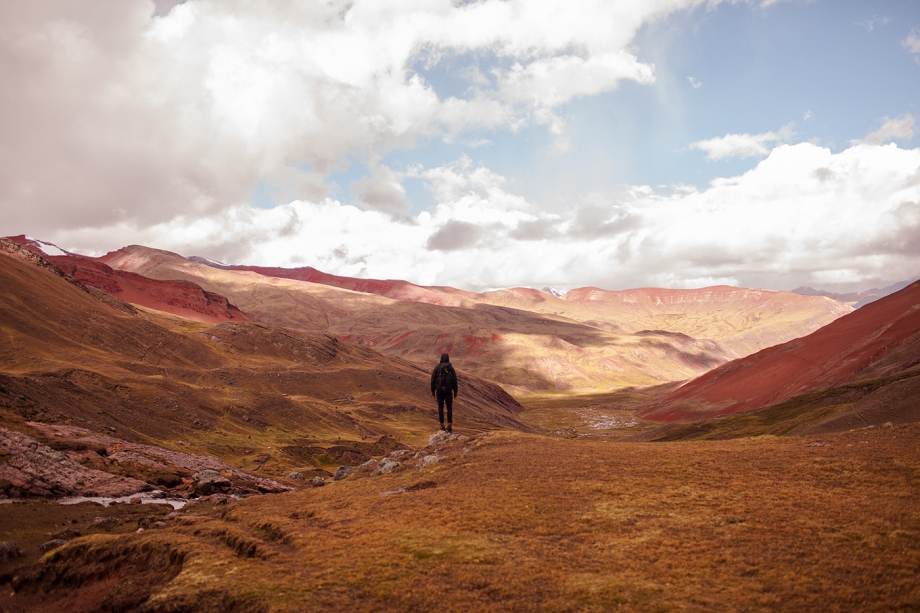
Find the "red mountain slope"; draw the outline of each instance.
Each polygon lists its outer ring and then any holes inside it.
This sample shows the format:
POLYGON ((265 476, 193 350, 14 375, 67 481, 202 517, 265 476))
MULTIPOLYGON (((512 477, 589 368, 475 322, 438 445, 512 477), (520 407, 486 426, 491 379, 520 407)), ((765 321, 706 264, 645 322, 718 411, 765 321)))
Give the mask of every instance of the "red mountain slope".
POLYGON ((661 402, 641 413, 643 418, 662 421, 719 416, 757 409, 776 404, 801 394, 862 380, 888 376, 920 364, 920 282, 915 282, 904 289, 838 319, 810 335, 766 349, 745 358, 727 363, 693 380, 675 391, 661 402))
MULTIPOLYGON (((193 257, 189 260, 225 270, 252 272, 265 276, 316 283, 353 291, 383 296, 394 300, 425 303, 443 306, 469 306, 482 300, 482 295, 446 287, 425 287, 401 280, 385 280, 344 277, 323 272, 312 267, 290 268, 237 265, 223 265, 200 258, 193 257)), ((120 250, 101 257, 113 262, 120 262, 124 256, 120 250)))
POLYGON ((248 317, 222 295, 204 290, 193 282, 151 279, 132 272, 116 270, 99 260, 71 254, 61 255, 49 255, 41 248, 50 246, 20 235, 8 238, 53 263, 64 272, 84 284, 101 290, 126 302, 206 323, 217 323, 229 321, 249 321, 248 317))
POLYGON ((644 386, 689 378, 726 361, 811 332, 852 309, 829 299, 778 292, 725 287, 696 290, 636 290, 609 292, 593 288, 569 293, 564 300, 545 292, 519 288, 478 294, 440 287, 421 287, 407 282, 352 279, 322 273, 309 268, 293 269, 226 266, 198 259, 190 260, 166 251, 131 245, 98 258, 111 267, 159 279, 189 281, 227 297, 255 320, 267 324, 334 335, 339 339, 399 357, 427 361, 446 351, 463 362, 464 368, 526 394, 552 390, 572 392, 582 390, 603 391, 628 386, 644 386))

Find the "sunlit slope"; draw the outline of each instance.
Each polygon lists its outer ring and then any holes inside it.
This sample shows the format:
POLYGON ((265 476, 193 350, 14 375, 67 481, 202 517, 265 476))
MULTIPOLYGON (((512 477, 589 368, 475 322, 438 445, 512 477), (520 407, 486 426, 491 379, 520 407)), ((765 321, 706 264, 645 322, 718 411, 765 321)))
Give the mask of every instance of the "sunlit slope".
MULTIPOLYGON (((10 246, 0 256, 0 413, 8 420, 74 424, 94 431, 115 429, 120 437, 141 442, 173 442, 177 440, 210 445, 209 452, 222 457, 234 456, 231 448, 253 449, 259 446, 296 445, 304 436, 315 440, 356 439, 386 435, 408 440, 424 440, 436 425, 434 404, 427 395, 429 371, 408 362, 322 335, 246 322, 227 322, 213 325, 139 309, 74 280, 34 254, 10 246)), ((462 380, 458 411, 462 411, 464 428, 479 431, 497 427, 527 429, 515 417, 523 408, 497 386, 469 374, 462 380)))
POLYGON ((387 297, 403 302, 421 302, 438 305, 470 308, 482 304, 507 307, 566 318, 608 331, 631 333, 654 330, 684 334, 694 338, 716 340, 735 357, 740 357, 787 340, 808 334, 853 309, 832 299, 820 296, 804 296, 796 293, 718 286, 687 290, 650 288, 610 291, 589 287, 571 290, 560 298, 546 292, 525 288, 514 288, 480 293, 466 292, 446 287, 425 287, 398 280, 357 279, 327 274, 310 267, 293 269, 249 266, 219 266, 224 269, 256 272, 262 275, 306 281, 387 297))
POLYGON ((779 292, 725 288, 698 290, 634 290, 627 292, 606 292, 596 289, 571 291, 564 300, 535 290, 517 289, 478 294, 443 288, 425 288, 399 281, 365 281, 325 275, 309 268, 295 270, 214 266, 158 250, 133 245, 100 258, 115 269, 128 270, 153 278, 190 281, 229 298, 233 304, 258 321, 309 331, 330 333, 345 341, 424 363, 434 360, 441 351, 449 351, 462 369, 499 382, 521 393, 555 391, 603 391, 624 386, 649 385, 692 377, 730 359, 811 331, 849 309, 827 299, 779 292))
POLYGON ((853 310, 828 298, 798 295, 794 293, 721 286, 687 290, 645 288, 617 291, 608 291, 595 288, 573 289, 560 299, 541 291, 516 289, 491 292, 484 295, 488 302, 545 313, 551 313, 607 329, 616 329, 626 333, 654 330, 683 334, 699 339, 714 340, 731 353, 739 357, 811 332, 853 310))
POLYGON ((920 365, 920 282, 915 282, 904 289, 860 308, 811 334, 724 365, 690 382, 672 393, 658 405, 641 413, 647 418, 666 420, 731 414, 778 404, 800 395, 864 381, 910 375, 920 365))
POLYGON ((482 303, 467 307, 443 306, 426 302, 402 301, 326 285, 207 266, 170 253, 133 246, 105 257, 111 266, 160 279, 178 279, 194 282, 208 290, 223 294, 248 315, 261 322, 309 331, 329 333, 344 341, 426 364, 435 360, 441 351, 450 352, 462 373, 473 373, 512 387, 517 392, 563 390, 601 390, 628 385, 647 385, 694 376, 732 357, 717 343, 654 330, 640 334, 619 334, 556 315, 482 303))

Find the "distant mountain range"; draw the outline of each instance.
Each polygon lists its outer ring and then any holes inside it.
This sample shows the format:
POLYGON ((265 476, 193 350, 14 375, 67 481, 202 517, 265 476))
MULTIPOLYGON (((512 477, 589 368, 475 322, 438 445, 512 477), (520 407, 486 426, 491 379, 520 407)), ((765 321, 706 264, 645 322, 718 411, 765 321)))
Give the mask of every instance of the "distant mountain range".
POLYGON ((901 290, 920 278, 920 277, 905 281, 901 281, 883 288, 874 288, 860 292, 840 293, 835 293, 804 286, 792 290, 792 292, 802 295, 815 296, 823 296, 851 306, 857 309, 870 303, 901 290))
POLYGON ((191 435, 186 418, 196 420, 194 429, 249 429, 253 423, 304 425, 330 436, 417 436, 429 419, 426 374, 441 352, 449 352, 464 380, 468 419, 479 429, 502 427, 532 429, 518 418, 528 397, 573 397, 629 388, 653 390, 637 415, 650 421, 707 422, 704 429, 669 428, 653 436, 725 435, 751 427, 750 414, 776 416, 760 430, 836 428, 865 421, 919 419, 920 371, 920 282, 843 296, 810 291, 782 292, 721 286, 689 290, 651 288, 611 291, 590 287, 565 292, 517 288, 478 293, 447 287, 426 287, 399 280, 354 279, 309 268, 234 266, 135 245, 95 258, 76 255, 39 240, 18 236, 0 240, 0 267, 5 291, 0 298, 0 332, 13 343, 0 357, 2 384, 29 401, 29 420, 66 406, 83 421, 133 429, 140 441, 191 435), (166 412, 165 397, 184 406, 196 407, 182 415, 166 412), (840 298, 872 299, 856 311, 840 298), (116 416, 129 406, 129 421, 116 416))
POLYGON ((548 392, 603 392, 628 386, 646 386, 691 378, 727 361, 809 333, 852 310, 829 298, 723 286, 690 290, 648 288, 620 291, 578 287, 562 295, 520 287, 477 294, 447 287, 426 287, 399 280, 358 279, 328 274, 310 267, 296 268, 233 266, 140 246, 130 246, 93 259, 66 253, 47 243, 21 236, 11 239, 41 255, 80 281, 138 305, 205 322, 240 320, 323 334, 391 356, 426 364, 445 351, 460 362, 462 370, 495 381, 519 397, 548 392))

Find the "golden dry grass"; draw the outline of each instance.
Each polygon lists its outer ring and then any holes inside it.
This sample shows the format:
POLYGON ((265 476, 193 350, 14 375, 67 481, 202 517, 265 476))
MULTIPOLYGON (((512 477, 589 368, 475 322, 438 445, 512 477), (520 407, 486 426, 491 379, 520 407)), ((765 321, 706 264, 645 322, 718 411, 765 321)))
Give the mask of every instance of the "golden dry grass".
MULTIPOLYGON (((441 462, 422 469, 346 481, 293 494, 257 497, 206 511, 191 509, 167 528, 82 545, 81 556, 93 551, 167 551, 184 555, 180 573, 154 587, 147 610, 393 611, 903 611, 920 609, 920 452, 916 443, 920 426, 912 425, 811 438, 789 437, 677 443, 628 443, 495 432, 451 445, 441 462)), ((18 596, 0 598, 0 607, 65 604, 57 610, 77 610, 85 592, 102 603, 91 582, 69 587, 54 580, 80 559, 68 554, 81 543, 79 539, 52 557, 28 580, 20 582, 18 596)))

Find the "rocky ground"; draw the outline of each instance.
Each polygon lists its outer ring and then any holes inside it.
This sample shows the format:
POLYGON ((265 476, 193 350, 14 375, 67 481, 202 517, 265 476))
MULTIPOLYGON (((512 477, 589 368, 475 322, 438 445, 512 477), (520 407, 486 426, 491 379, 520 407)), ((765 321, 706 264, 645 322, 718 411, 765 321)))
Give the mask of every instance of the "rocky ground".
POLYGON ((213 457, 177 452, 150 445, 132 443, 77 427, 28 422, 34 436, 0 427, 0 499, 80 497, 120 497, 154 491, 162 498, 186 499, 218 493, 240 496, 291 491, 294 487, 235 468, 213 457))

